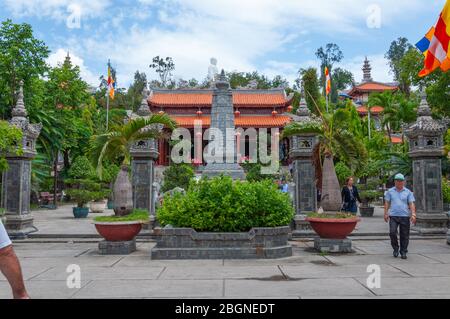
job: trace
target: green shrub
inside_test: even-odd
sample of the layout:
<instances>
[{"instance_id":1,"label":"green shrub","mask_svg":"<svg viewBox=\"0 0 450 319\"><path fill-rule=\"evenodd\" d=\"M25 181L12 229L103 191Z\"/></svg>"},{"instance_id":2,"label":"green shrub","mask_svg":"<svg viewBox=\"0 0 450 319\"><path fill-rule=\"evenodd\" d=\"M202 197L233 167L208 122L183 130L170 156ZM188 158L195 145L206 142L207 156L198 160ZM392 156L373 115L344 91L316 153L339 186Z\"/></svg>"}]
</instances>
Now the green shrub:
<instances>
[{"instance_id":1,"label":"green shrub","mask_svg":"<svg viewBox=\"0 0 450 319\"><path fill-rule=\"evenodd\" d=\"M145 210L135 209L131 214L124 216L99 216L95 218L94 217L94 221L99 222L118 222L137 221L141 221L144 223L148 222L149 218L149 212Z\"/></svg>"},{"instance_id":2,"label":"green shrub","mask_svg":"<svg viewBox=\"0 0 450 319\"><path fill-rule=\"evenodd\" d=\"M444 178L442 181L443 199L444 203L450 203L450 181Z\"/></svg>"},{"instance_id":3,"label":"green shrub","mask_svg":"<svg viewBox=\"0 0 450 319\"><path fill-rule=\"evenodd\" d=\"M195 175L194 170L192 166L188 164L172 164L164 171L163 176L164 176L163 183L161 190L162 192L166 192L177 187L184 188L182 189L187 189L189 185L190 181Z\"/></svg>"},{"instance_id":4,"label":"green shrub","mask_svg":"<svg viewBox=\"0 0 450 319\"><path fill-rule=\"evenodd\" d=\"M5 213L5 209L4 208L0 208L0 216L3 216Z\"/></svg>"},{"instance_id":5,"label":"green shrub","mask_svg":"<svg viewBox=\"0 0 450 319\"><path fill-rule=\"evenodd\" d=\"M383 196L383 192L379 191L371 190L362 190L364 191L360 191L360 196L363 203L367 203L368 204L379 198Z\"/></svg>"},{"instance_id":6,"label":"green shrub","mask_svg":"<svg viewBox=\"0 0 450 319\"><path fill-rule=\"evenodd\" d=\"M198 182L192 181L185 195L178 193L164 198L163 205L157 209L157 218L162 226L169 225L176 227L184 227L193 228L198 231L227 232L234 232L247 231L254 227L275 227L289 225L294 215L294 211L288 194L280 192L275 184L268 180L257 182L249 182L233 181L230 177L223 176L213 179L202 179Z\"/></svg>"},{"instance_id":7,"label":"green shrub","mask_svg":"<svg viewBox=\"0 0 450 319\"><path fill-rule=\"evenodd\" d=\"M352 176L352 172L350 168L347 167L344 163L340 162L335 165L335 168L336 172L340 185L344 185L345 183L345 181L348 177Z\"/></svg>"},{"instance_id":8,"label":"green shrub","mask_svg":"<svg viewBox=\"0 0 450 319\"><path fill-rule=\"evenodd\" d=\"M75 159L70 168L68 172L69 177L73 179L92 179L96 177L96 173L95 170L89 160L86 156L80 156Z\"/></svg>"}]
</instances>

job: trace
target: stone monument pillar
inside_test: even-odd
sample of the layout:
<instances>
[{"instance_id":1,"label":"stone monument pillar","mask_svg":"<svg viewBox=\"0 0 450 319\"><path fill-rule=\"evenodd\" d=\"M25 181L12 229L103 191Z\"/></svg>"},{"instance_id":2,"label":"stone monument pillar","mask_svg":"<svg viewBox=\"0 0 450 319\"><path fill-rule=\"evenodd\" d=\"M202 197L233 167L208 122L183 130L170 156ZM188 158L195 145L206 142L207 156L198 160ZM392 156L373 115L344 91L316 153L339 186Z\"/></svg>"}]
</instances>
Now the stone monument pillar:
<instances>
[{"instance_id":1,"label":"stone monument pillar","mask_svg":"<svg viewBox=\"0 0 450 319\"><path fill-rule=\"evenodd\" d=\"M293 176L295 185L294 202L296 214L294 220L294 232L299 232L311 230L309 223L305 221L307 214L317 211L317 194L315 173L315 169L313 161L313 151L318 142L316 134L311 133L299 135L291 137L290 157L293 161ZM300 123L315 122L319 125L318 120L312 116L306 104L304 91L302 96L295 120Z\"/></svg>"},{"instance_id":2,"label":"stone monument pillar","mask_svg":"<svg viewBox=\"0 0 450 319\"><path fill-rule=\"evenodd\" d=\"M213 144L218 145L222 144L216 151L223 152L223 156L212 161L208 161L203 173L204 176L211 177L218 176L222 174L231 176L234 179L244 179L245 175L244 171L237 161L235 130L235 122L232 93L229 82L227 81L224 70L221 74L215 84L215 88L213 94L211 116L210 132L218 131L222 135L218 144L217 137L210 134L209 139L209 147ZM233 134L227 134L227 132L232 133Z\"/></svg>"},{"instance_id":3,"label":"stone monument pillar","mask_svg":"<svg viewBox=\"0 0 450 319\"><path fill-rule=\"evenodd\" d=\"M12 112L12 118L9 124L22 130L23 134L22 143L22 155L7 154L6 158L9 166L9 169L3 173L2 194L2 205L5 209L7 218L5 226L10 237L14 239L26 239L29 233L36 231L36 229L33 225L33 219L30 210L31 172L31 162L36 154L36 141L42 128L42 124L30 124L24 103L23 86L23 82L21 82L17 103Z\"/></svg>"},{"instance_id":4,"label":"stone monument pillar","mask_svg":"<svg viewBox=\"0 0 450 319\"><path fill-rule=\"evenodd\" d=\"M422 100L418 110L418 117L416 122L408 126L405 130L405 134L409 141L410 150L409 155L412 160L413 170L413 189L416 200L417 216L417 222L415 229L421 234L445 234L447 231L447 215L443 212L442 177L441 158L444 154L443 147L443 136L447 128L447 123L435 120L431 117L431 110L427 102L426 94L422 92Z\"/></svg>"},{"instance_id":5,"label":"stone monument pillar","mask_svg":"<svg viewBox=\"0 0 450 319\"><path fill-rule=\"evenodd\" d=\"M154 170L155 160L159 157L157 142L153 139L137 141L130 149L132 173L133 199L133 208L148 210L150 214L150 225L149 229L153 229L155 222L154 188L153 186L155 173ZM147 118L152 116L147 103L147 94L145 94L140 107L136 114L132 114L131 118Z\"/></svg>"}]
</instances>

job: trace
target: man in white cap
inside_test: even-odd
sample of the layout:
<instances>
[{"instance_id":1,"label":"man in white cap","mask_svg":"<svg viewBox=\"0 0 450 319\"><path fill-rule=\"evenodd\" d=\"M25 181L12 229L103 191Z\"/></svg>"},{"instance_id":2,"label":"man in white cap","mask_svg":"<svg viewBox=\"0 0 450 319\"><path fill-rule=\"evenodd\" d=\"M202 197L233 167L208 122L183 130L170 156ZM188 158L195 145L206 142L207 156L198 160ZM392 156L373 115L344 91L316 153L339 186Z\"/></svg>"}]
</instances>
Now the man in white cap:
<instances>
[{"instance_id":1,"label":"man in white cap","mask_svg":"<svg viewBox=\"0 0 450 319\"><path fill-rule=\"evenodd\" d=\"M29 299L24 283L20 264L18 259L13 249L11 241L1 221L0 222L0 270L8 281L12 289L13 297L16 299Z\"/></svg>"},{"instance_id":2,"label":"man in white cap","mask_svg":"<svg viewBox=\"0 0 450 319\"><path fill-rule=\"evenodd\" d=\"M394 176L395 186L387 191L385 195L384 218L386 222L389 222L391 243L393 250L393 256L398 257L400 253L402 259L407 259L410 230L410 225L416 223L416 216L415 199L413 193L405 187L405 177L401 173ZM400 228L400 247L398 241L398 228Z\"/></svg>"}]
</instances>

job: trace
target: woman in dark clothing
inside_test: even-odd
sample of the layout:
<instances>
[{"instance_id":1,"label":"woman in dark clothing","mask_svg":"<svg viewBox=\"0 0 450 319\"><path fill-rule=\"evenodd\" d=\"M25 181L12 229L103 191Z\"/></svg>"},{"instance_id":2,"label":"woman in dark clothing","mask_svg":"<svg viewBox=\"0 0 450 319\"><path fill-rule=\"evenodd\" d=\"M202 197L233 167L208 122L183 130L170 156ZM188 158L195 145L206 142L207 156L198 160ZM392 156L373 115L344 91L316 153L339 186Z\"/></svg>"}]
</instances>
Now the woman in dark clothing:
<instances>
[{"instance_id":1,"label":"woman in dark clothing","mask_svg":"<svg viewBox=\"0 0 450 319\"><path fill-rule=\"evenodd\" d=\"M357 213L357 201L361 203L361 201L357 187L353 185L354 181L352 177L348 177L346 181L346 185L343 188L341 193L342 197L343 204L342 207L342 211L354 214L355 216Z\"/></svg>"}]
</instances>

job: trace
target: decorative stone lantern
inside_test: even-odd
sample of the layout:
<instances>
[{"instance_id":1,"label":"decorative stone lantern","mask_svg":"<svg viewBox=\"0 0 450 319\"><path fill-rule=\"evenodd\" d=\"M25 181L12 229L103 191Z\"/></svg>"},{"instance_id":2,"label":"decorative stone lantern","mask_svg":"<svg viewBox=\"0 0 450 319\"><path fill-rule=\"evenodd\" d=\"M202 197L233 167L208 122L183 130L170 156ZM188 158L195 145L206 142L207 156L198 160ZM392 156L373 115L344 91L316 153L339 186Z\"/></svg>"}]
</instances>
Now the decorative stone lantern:
<instances>
[{"instance_id":1,"label":"decorative stone lantern","mask_svg":"<svg viewBox=\"0 0 450 319\"><path fill-rule=\"evenodd\" d=\"M22 130L23 134L22 141L22 155L11 154L7 154L6 158L9 166L9 169L3 173L2 194L2 205L5 209L7 218L5 226L10 237L14 239L23 239L27 237L29 233L36 231L36 229L33 225L33 218L30 211L31 171L31 162L36 154L36 141L42 128L42 124L30 124L24 103L23 82L21 82L17 102L12 111L12 119L9 121L10 125L14 126Z\"/></svg>"},{"instance_id":2,"label":"decorative stone lantern","mask_svg":"<svg viewBox=\"0 0 450 319\"><path fill-rule=\"evenodd\" d=\"M443 212L442 177L441 158L444 153L444 149L443 136L447 128L447 122L434 120L431 116L431 110L427 102L426 94L422 92L422 98L421 103L418 109L418 117L416 122L406 127L405 134L409 141L410 150L409 155L412 160L413 170L413 189L416 200L417 218L417 223L415 229L422 234L446 234L448 216Z\"/></svg>"},{"instance_id":3,"label":"decorative stone lantern","mask_svg":"<svg viewBox=\"0 0 450 319\"><path fill-rule=\"evenodd\" d=\"M131 162L132 172L133 200L133 208L148 210L150 214L150 229L152 229L156 221L154 199L155 194L153 185L155 175L154 168L155 160L159 157L157 142L153 139L137 141L131 148L130 153L132 158ZM131 119L142 118L148 118L152 115L147 102L148 95L146 91L142 102L138 111L130 116ZM162 129L162 125L158 125L158 129ZM148 129L154 129L154 127L149 127Z\"/></svg>"},{"instance_id":4,"label":"decorative stone lantern","mask_svg":"<svg viewBox=\"0 0 450 319\"><path fill-rule=\"evenodd\" d=\"M313 133L307 133L291 137L290 157L293 161L293 176L295 185L294 201L296 213L294 220L294 231L305 231L310 230L309 224L305 219L308 213L317 212L317 193L315 171L315 167L313 161L313 157L314 149L318 141L317 135ZM304 91L302 88L302 96L298 110L294 120L298 122L315 124L320 125L320 122L312 115L306 104Z\"/></svg>"}]
</instances>

